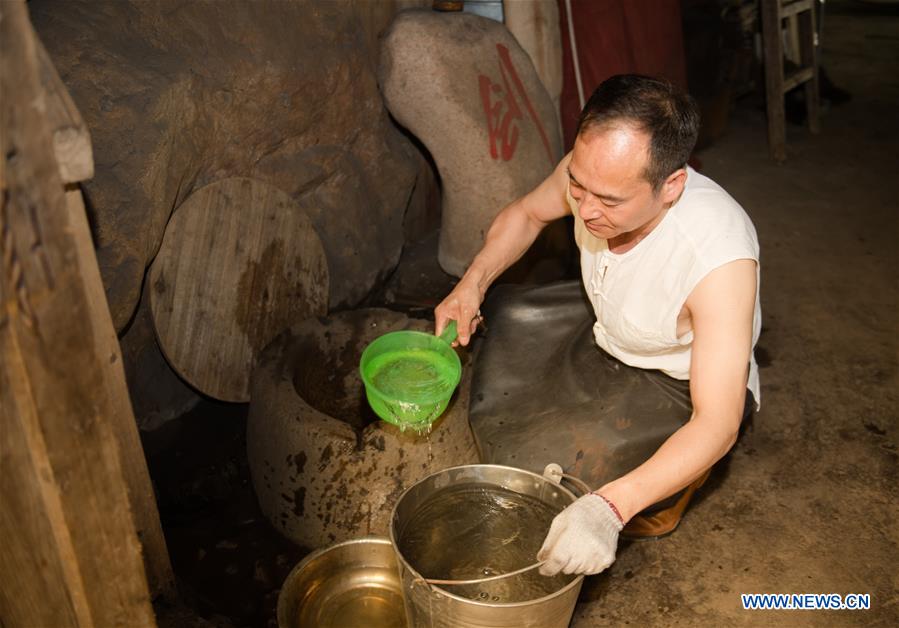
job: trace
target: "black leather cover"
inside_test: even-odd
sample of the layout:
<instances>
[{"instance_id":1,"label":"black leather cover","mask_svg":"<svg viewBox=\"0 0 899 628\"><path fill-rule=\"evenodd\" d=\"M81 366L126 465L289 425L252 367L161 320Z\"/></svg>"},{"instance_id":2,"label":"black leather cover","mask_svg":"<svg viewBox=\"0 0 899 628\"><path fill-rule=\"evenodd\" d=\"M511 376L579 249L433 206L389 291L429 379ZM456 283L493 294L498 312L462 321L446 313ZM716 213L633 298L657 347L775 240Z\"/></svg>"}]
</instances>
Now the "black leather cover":
<instances>
[{"instance_id":1,"label":"black leather cover","mask_svg":"<svg viewBox=\"0 0 899 628\"><path fill-rule=\"evenodd\" d=\"M592 333L594 315L579 281L568 281L539 286L497 285L482 308L488 329L478 343L473 375L470 420L484 462L508 465L540 473L548 462L558 462L567 473L580 477L594 489L627 472L647 460L668 437L688 420L692 412L688 382L676 380L658 372L629 367L597 348Z\"/></svg>"}]
</instances>

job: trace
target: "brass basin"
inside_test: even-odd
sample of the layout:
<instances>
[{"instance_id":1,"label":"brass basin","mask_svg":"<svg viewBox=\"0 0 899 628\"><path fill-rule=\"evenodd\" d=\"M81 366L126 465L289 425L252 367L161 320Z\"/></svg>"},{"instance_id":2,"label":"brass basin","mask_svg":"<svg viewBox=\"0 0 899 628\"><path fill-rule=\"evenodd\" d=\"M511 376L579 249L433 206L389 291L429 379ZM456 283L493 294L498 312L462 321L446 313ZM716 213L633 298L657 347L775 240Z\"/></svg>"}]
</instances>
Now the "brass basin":
<instances>
[{"instance_id":1,"label":"brass basin","mask_svg":"<svg viewBox=\"0 0 899 628\"><path fill-rule=\"evenodd\" d=\"M391 541L382 537L366 537L340 543L312 553L297 565L287 577L279 594L277 616L279 628L346 628L352 626L376 626L380 628L407 628L402 592L395 555Z\"/></svg>"}]
</instances>

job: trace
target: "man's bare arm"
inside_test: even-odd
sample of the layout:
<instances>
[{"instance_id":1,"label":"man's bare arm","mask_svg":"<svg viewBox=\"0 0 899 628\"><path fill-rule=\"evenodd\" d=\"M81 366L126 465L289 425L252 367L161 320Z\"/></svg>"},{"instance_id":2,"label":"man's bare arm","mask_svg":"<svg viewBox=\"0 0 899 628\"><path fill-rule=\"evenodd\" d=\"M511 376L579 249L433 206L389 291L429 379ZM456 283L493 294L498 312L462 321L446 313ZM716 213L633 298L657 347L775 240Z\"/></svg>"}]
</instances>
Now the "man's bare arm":
<instances>
[{"instance_id":1,"label":"man's bare arm","mask_svg":"<svg viewBox=\"0 0 899 628\"><path fill-rule=\"evenodd\" d=\"M506 207L497 215L486 235L484 245L454 289L435 310L436 333L440 334L450 319L458 323L459 344L467 345L475 326L475 316L488 288L499 275L517 261L528 249L545 226L568 213L565 197L565 191L568 179L567 169L571 154L565 156L550 175L535 189Z\"/></svg>"},{"instance_id":2,"label":"man's bare arm","mask_svg":"<svg viewBox=\"0 0 899 628\"><path fill-rule=\"evenodd\" d=\"M736 442L744 405L751 349L753 319L756 291L756 262L747 259L731 262L709 273L692 292L686 304L690 314L694 333L690 379L693 414L689 422L668 438L652 457L630 473L605 485L597 491L616 505L625 521L649 506L687 486L700 476L726 453Z\"/></svg>"}]
</instances>

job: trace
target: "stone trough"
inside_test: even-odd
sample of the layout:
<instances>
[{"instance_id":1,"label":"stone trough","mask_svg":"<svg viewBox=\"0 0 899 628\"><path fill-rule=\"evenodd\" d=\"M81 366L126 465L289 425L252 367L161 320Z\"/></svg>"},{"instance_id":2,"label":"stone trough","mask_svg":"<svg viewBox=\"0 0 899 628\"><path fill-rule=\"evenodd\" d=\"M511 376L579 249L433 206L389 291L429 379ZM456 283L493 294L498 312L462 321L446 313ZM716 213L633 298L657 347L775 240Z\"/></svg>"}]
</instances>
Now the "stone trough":
<instances>
[{"instance_id":1,"label":"stone trough","mask_svg":"<svg viewBox=\"0 0 899 628\"><path fill-rule=\"evenodd\" d=\"M430 332L432 324L385 309L364 309L335 314L328 318L308 319L281 333L263 352L252 377L247 439L249 462L253 483L263 512L280 532L300 545L310 549L369 534L386 535L391 511L401 492L432 472L451 466L478 462L478 452L467 420L471 367L467 354L462 356L463 378L446 411L427 435L400 429L378 419L368 406L357 365L365 345L386 332L408 329Z\"/></svg>"}]
</instances>

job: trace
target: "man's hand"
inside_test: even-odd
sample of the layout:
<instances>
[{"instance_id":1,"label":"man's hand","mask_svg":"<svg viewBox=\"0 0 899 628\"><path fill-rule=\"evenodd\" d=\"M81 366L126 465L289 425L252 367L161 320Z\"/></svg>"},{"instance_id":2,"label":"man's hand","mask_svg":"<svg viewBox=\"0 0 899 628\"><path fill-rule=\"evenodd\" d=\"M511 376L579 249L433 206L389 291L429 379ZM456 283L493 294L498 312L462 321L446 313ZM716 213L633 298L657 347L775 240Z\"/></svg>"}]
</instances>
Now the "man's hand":
<instances>
[{"instance_id":1,"label":"man's hand","mask_svg":"<svg viewBox=\"0 0 899 628\"><path fill-rule=\"evenodd\" d=\"M435 309L435 332L439 337L450 320L457 320L458 344L464 346L468 345L471 335L476 331L480 306L483 300L483 295L475 282L464 277L452 291Z\"/></svg>"},{"instance_id":2,"label":"man's hand","mask_svg":"<svg viewBox=\"0 0 899 628\"><path fill-rule=\"evenodd\" d=\"M578 499L555 517L542 547L537 555L537 559L546 562L538 569L543 576L552 576L561 571L566 574L596 574L607 568L614 562L619 533L624 524L606 499L592 492Z\"/></svg>"},{"instance_id":3,"label":"man's hand","mask_svg":"<svg viewBox=\"0 0 899 628\"><path fill-rule=\"evenodd\" d=\"M467 345L477 326L477 313L488 288L496 278L522 256L547 224L570 213L565 198L565 193L568 183L567 167L570 160L570 152L561 161L550 175L535 189L512 203L499 212L488 230L483 247L473 260L465 274L452 292L435 309L435 333L440 336L449 320L457 320L458 344Z\"/></svg>"}]
</instances>

